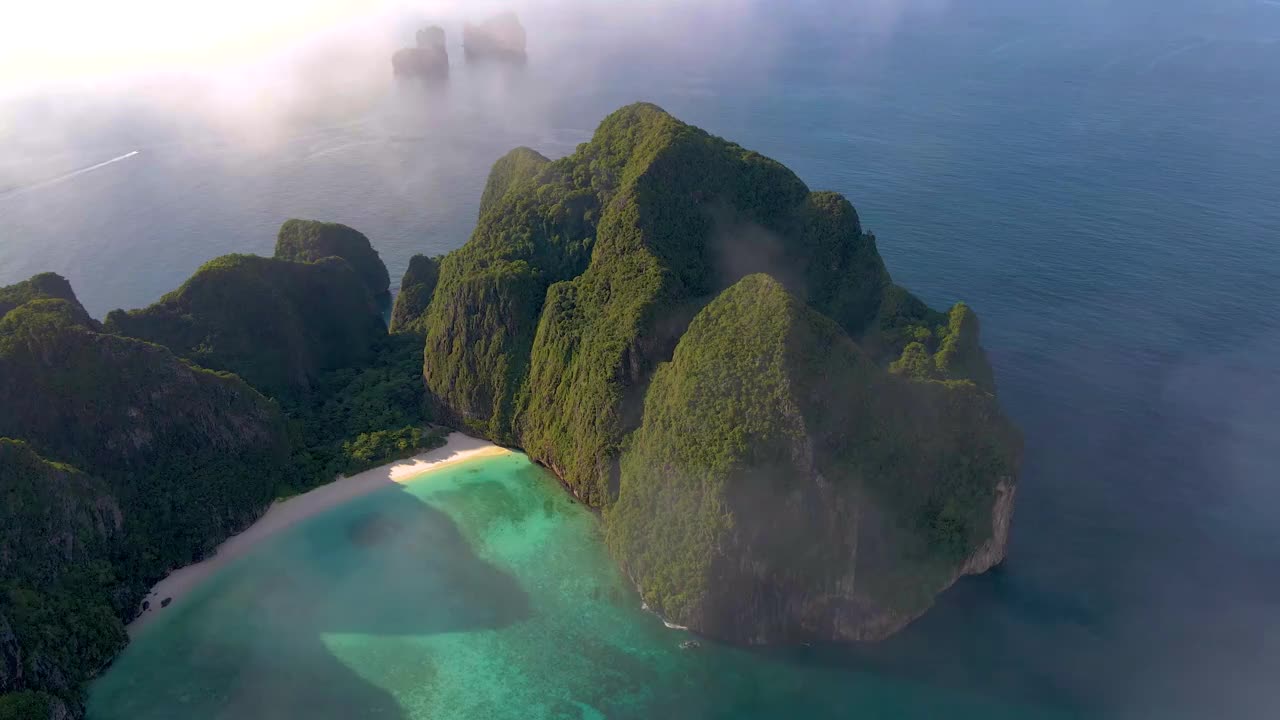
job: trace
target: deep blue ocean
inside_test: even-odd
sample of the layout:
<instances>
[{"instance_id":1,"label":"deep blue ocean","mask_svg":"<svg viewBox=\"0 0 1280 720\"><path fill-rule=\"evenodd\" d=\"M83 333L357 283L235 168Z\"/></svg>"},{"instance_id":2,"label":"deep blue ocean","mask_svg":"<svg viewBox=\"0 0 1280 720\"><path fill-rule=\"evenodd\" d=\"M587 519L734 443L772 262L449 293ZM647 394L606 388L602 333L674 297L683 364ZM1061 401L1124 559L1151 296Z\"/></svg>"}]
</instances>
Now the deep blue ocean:
<instances>
[{"instance_id":1,"label":"deep blue ocean","mask_svg":"<svg viewBox=\"0 0 1280 720\"><path fill-rule=\"evenodd\" d=\"M567 154L614 108L641 99L790 166L811 188L839 190L853 201L897 281L938 307L963 299L978 311L1004 406L1026 434L1026 453L1008 562L995 572L958 583L926 617L886 643L864 648L808 648L774 653L827 679L840 669L946 693L953 689L1087 717L1280 718L1280 249L1280 3L1267 0L877 0L854 4L811 1L785 4L740 2L660 15L523 11L531 55L526 67L465 65L451 25L452 78L443 90L392 81L387 63L354 52L339 73L304 64L292 85L255 96L262 113L204 111L209 98L193 85L174 91L173 78L133 87L25 95L0 101L0 285L49 269L67 276L92 314L151 303L208 259L227 252L271 253L278 224L293 215L345 222L368 235L397 279L413 253L444 253L467 241L490 164L508 149L525 144L551 157ZM385 27L408 39L407 18L396 16ZM830 707L832 717L858 717L857 708Z\"/></svg>"}]
</instances>

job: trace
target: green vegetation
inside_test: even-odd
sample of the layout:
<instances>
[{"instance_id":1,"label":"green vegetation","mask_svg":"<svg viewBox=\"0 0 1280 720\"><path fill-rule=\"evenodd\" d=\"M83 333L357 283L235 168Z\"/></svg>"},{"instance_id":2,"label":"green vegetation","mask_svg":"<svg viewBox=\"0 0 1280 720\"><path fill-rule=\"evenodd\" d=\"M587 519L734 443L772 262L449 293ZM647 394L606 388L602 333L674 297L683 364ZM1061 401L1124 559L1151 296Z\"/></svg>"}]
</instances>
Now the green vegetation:
<instances>
[{"instance_id":1,"label":"green vegetation","mask_svg":"<svg viewBox=\"0 0 1280 720\"><path fill-rule=\"evenodd\" d=\"M957 303L945 316L929 311L928 318L912 322L890 332L897 342L906 342L899 357L889 365L890 371L908 377L920 380L969 380L987 392L995 393L994 377L984 352L979 344L979 326L976 314L963 303ZM928 327L924 322L935 321L936 326Z\"/></svg>"},{"instance_id":2,"label":"green vegetation","mask_svg":"<svg viewBox=\"0 0 1280 720\"><path fill-rule=\"evenodd\" d=\"M92 320L76 298L68 281L55 273L41 273L25 281L9 286L0 288L0 318L15 308L35 299L60 299L68 302L78 322L92 324Z\"/></svg>"},{"instance_id":3,"label":"green vegetation","mask_svg":"<svg viewBox=\"0 0 1280 720\"><path fill-rule=\"evenodd\" d=\"M999 558L1004 537L993 537L992 510L1000 484L1013 487L1019 439L1000 414L975 315L964 304L940 314L893 282L851 203L833 192L812 192L781 164L680 122L653 105L636 104L615 112L571 156L550 162L522 148L496 162L486 188L476 230L468 244L444 258L425 320L424 376L436 417L504 443L515 444L549 467L586 503L605 510L612 546L653 605L706 631L741 639L886 634L929 604L978 550ZM822 592L825 604L773 618L741 611L757 593L787 593ZM746 555L774 568L802 556L783 588L733 571ZM753 510L762 499L800 502L786 536L760 534L775 521ZM826 494L801 493L784 478L833 479ZM688 373L664 366L680 343ZM850 589L855 547L861 581ZM735 313L751 319L739 327L722 319ZM710 326L685 333L695 315Z\"/></svg>"},{"instance_id":4,"label":"green vegetation","mask_svg":"<svg viewBox=\"0 0 1280 720\"><path fill-rule=\"evenodd\" d=\"M544 166L552 162L539 153L527 147L520 147L511 151L497 161L491 170L480 202L479 215L482 219L488 212L496 207L510 189L535 179Z\"/></svg>"},{"instance_id":5,"label":"green vegetation","mask_svg":"<svg viewBox=\"0 0 1280 720\"><path fill-rule=\"evenodd\" d=\"M513 160L500 166L490 179L487 197L500 197L481 217L470 242L441 261L439 281L424 321L427 330L424 371L426 382L437 401L434 411L440 420L507 443L515 439L510 424L515 411L515 395L527 370L529 352L547 287L553 282L580 274L589 259L599 200L590 187L591 179L584 169L564 161L544 165L533 177L527 173L534 162Z\"/></svg>"},{"instance_id":6,"label":"green vegetation","mask_svg":"<svg viewBox=\"0 0 1280 720\"><path fill-rule=\"evenodd\" d=\"M0 437L0 526L6 529L0 540L0 655L0 693L32 687L55 693L76 707L80 698L76 682L101 670L126 643L124 628L111 603L116 578L109 562L122 529L122 514L106 484L67 465L51 462L37 455L27 443ZM0 696L0 717L42 717L20 714L61 701L40 692Z\"/></svg>"},{"instance_id":7,"label":"green vegetation","mask_svg":"<svg viewBox=\"0 0 1280 720\"><path fill-rule=\"evenodd\" d=\"M776 162L679 121L653 105L637 103L606 117L591 141L566 158L549 163L528 149L517 149L494 164L482 203L479 223L470 243L442 261L438 286L428 312L424 373L439 417L495 439L521 445L534 458L554 468L581 499L597 507L607 506L616 494L616 463L623 438L638 425L644 392L654 367L669 356L690 318L719 291L751 272L769 271L791 290L856 336L871 329L892 286L871 236L864 233L852 204L834 192L810 192L796 176Z\"/></svg>"},{"instance_id":8,"label":"green vegetation","mask_svg":"<svg viewBox=\"0 0 1280 720\"><path fill-rule=\"evenodd\" d=\"M384 304L389 300L390 278L384 264L367 237L354 229L342 224L298 219L290 219L283 223L278 233L274 254L277 259L299 262L315 262L328 257L338 257L347 261L360 277L377 302Z\"/></svg>"},{"instance_id":9,"label":"green vegetation","mask_svg":"<svg viewBox=\"0 0 1280 720\"><path fill-rule=\"evenodd\" d=\"M271 500L274 478L287 471L288 449L284 420L276 406L236 377L193 366L158 345L100 332L73 297L36 298L9 311L0 321L0 438L0 464L0 492L5 533L0 571L0 616L12 630L10 644L0 640L1 665L23 667L1 690L36 690L53 694L78 713L80 683L104 667L125 642L122 620L131 617L145 588L172 568L203 558L220 540L250 523Z\"/></svg>"},{"instance_id":10,"label":"green vegetation","mask_svg":"<svg viewBox=\"0 0 1280 720\"><path fill-rule=\"evenodd\" d=\"M448 430L441 428L429 430L410 425L394 430L383 430L360 434L350 441L343 444L344 457L349 461L343 473L349 475L396 460L406 458L424 450L444 446Z\"/></svg>"},{"instance_id":11,"label":"green vegetation","mask_svg":"<svg viewBox=\"0 0 1280 720\"><path fill-rule=\"evenodd\" d=\"M293 464L295 475L278 492L282 495L292 494L326 482L340 474L347 475L441 445L445 436L442 431L426 431L421 429L429 420L421 378L422 342L418 335L385 335L377 345L372 361L365 365L340 369L323 375L310 393L285 403L294 447Z\"/></svg>"},{"instance_id":12,"label":"green vegetation","mask_svg":"<svg viewBox=\"0 0 1280 720\"><path fill-rule=\"evenodd\" d=\"M443 443L445 431L426 429L421 336L387 334L365 287L345 260L331 257L308 263L230 255L208 263L183 286L146 310L112 313L105 328L88 317L65 281L49 273L0 291L0 451L0 526L0 716L66 709L79 717L83 682L104 668L125 644L124 622L136 614L142 593L169 570L203 558L221 541L254 521L273 499ZM235 370L277 397L273 401L227 370ZM186 359L155 342L171 343Z\"/></svg>"},{"instance_id":13,"label":"green vegetation","mask_svg":"<svg viewBox=\"0 0 1280 720\"><path fill-rule=\"evenodd\" d=\"M327 371L369 362L372 348L385 333L381 317L366 288L346 261L332 257L304 263L246 255L229 255L207 262L187 282L148 308L130 311L115 310L106 317L107 331L157 343L204 367L234 372L255 387L272 396L290 396L306 391Z\"/></svg>"},{"instance_id":14,"label":"green vegetation","mask_svg":"<svg viewBox=\"0 0 1280 720\"><path fill-rule=\"evenodd\" d=\"M389 327L392 333L407 332L426 336L425 313L436 287L439 278L440 258L423 256L419 254L412 257L401 282L400 291L396 298Z\"/></svg>"},{"instance_id":15,"label":"green vegetation","mask_svg":"<svg viewBox=\"0 0 1280 720\"><path fill-rule=\"evenodd\" d=\"M0 290L0 439L0 522L0 715L80 709L80 686L119 651L143 590L169 570L200 558L257 517L272 499L441 444L447 424L519 447L555 470L578 497L604 513L608 546L654 608L703 632L740 641L883 637L922 611L959 573L983 569L1001 557L1021 441L999 409L975 314L962 303L940 314L893 282L851 203L835 193L810 191L790 170L767 158L685 124L652 105L636 104L614 112L572 156L552 161L521 147L494 164L471 241L445 257L412 259L387 333L374 297L386 293L387 272L365 237L345 226L294 220L282 226L275 259L236 254L212 260L154 305L92 321L63 279L49 273Z\"/></svg>"},{"instance_id":16,"label":"green vegetation","mask_svg":"<svg viewBox=\"0 0 1280 720\"><path fill-rule=\"evenodd\" d=\"M1017 462L1017 435L997 413L993 398L968 382L906 382L884 371L835 324L790 296L778 281L754 274L724 292L695 318L670 361L658 368L646 398L643 423L622 457L620 498L606 513L608 544L651 606L678 622L717 636L761 642L809 637L861 637L857 623L888 623L920 614L975 549L992 538L992 514L997 482L1012 478ZM755 608L750 598L787 598Z\"/></svg>"},{"instance_id":17,"label":"green vegetation","mask_svg":"<svg viewBox=\"0 0 1280 720\"><path fill-rule=\"evenodd\" d=\"M21 691L0 695L0 720L43 720L47 718L55 718L54 709L59 708L60 712L66 713L65 705L61 701L46 693L27 691Z\"/></svg>"}]
</instances>

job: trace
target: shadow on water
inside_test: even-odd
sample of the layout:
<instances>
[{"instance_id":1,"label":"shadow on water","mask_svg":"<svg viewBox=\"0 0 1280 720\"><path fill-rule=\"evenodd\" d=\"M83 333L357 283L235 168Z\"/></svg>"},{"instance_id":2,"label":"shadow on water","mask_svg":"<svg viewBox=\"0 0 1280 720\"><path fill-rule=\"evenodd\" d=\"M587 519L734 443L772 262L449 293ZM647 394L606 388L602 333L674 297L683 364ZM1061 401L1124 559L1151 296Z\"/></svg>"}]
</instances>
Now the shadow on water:
<instances>
[{"instance_id":1,"label":"shadow on water","mask_svg":"<svg viewBox=\"0 0 1280 720\"><path fill-rule=\"evenodd\" d=\"M220 720L373 718L397 720L410 717L390 693L357 675L334 654L326 640L345 635L402 638L406 643L425 635L506 627L529 616L529 600L515 579L478 556L451 517L400 489L389 489L315 519L261 547L245 564L212 581L214 592L196 594L185 612L131 649L113 673L96 692L92 720L183 718ZM429 689L436 672L429 652L416 653L412 667L394 667L390 682Z\"/></svg>"},{"instance_id":2,"label":"shadow on water","mask_svg":"<svg viewBox=\"0 0 1280 720\"><path fill-rule=\"evenodd\" d=\"M1100 617L1088 608L1041 595L1019 583L1017 576L1000 567L982 576L964 578L937 599L935 606L897 635L877 643L818 646L780 650L776 656L801 666L866 673L895 678L952 693L983 696L1021 708L1026 717L1075 717L1088 712L1076 674L1061 671L1077 660L1065 639L1073 637L1086 644L1097 634Z\"/></svg>"}]
</instances>

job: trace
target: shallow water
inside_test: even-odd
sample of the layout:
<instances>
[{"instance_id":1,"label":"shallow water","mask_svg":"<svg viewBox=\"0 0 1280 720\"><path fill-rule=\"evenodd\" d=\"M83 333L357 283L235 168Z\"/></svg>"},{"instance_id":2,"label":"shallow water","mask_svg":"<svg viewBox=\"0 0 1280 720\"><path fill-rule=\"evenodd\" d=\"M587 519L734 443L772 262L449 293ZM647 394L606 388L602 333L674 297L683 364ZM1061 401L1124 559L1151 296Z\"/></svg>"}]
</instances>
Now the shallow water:
<instances>
[{"instance_id":1,"label":"shallow water","mask_svg":"<svg viewBox=\"0 0 1280 720\"><path fill-rule=\"evenodd\" d=\"M219 572L189 597L163 610L92 689L89 717L99 720L201 718L378 718L429 719L842 717L934 717L945 708L954 717L1051 717L1030 703L1013 705L957 689L941 691L874 674L823 667L793 651L789 657L703 643L700 649L680 650L689 633L666 628L659 618L645 611L603 550L598 519L565 493L554 478L519 454L471 461L429 473L415 483L384 489L296 525Z\"/></svg>"},{"instance_id":2,"label":"shallow water","mask_svg":"<svg viewBox=\"0 0 1280 720\"><path fill-rule=\"evenodd\" d=\"M389 79L383 54L370 67L372 81L337 102L314 87L282 98L321 97L325 112L243 126L150 87L133 94L54 95L0 104L0 284L52 269L67 275L92 313L142 305L177 286L204 260L229 251L271 252L275 229L289 215L339 220L368 233L396 279L414 252L441 253L462 245L474 226L481 189L492 161L517 144L559 157L584 140L605 113L636 100L654 101L681 118L784 162L812 187L845 192L873 232L894 278L938 307L963 299L978 311L1004 406L1026 434L1026 453L1007 564L994 574L962 581L920 622L874 648L832 648L769 656L768 674L726 669L705 675L716 709L773 697L773 708L850 686L879 688L882 715L964 689L1016 705L1050 706L1104 717L1271 718L1280 715L1280 484L1280 125L1280 7L1255 0L888 0L873 2L709 2L703 11L611 23L520 9L530 32L530 62L524 69L454 64L448 88L435 93ZM558 657L563 649L554 640L536 652Z\"/></svg>"}]
</instances>

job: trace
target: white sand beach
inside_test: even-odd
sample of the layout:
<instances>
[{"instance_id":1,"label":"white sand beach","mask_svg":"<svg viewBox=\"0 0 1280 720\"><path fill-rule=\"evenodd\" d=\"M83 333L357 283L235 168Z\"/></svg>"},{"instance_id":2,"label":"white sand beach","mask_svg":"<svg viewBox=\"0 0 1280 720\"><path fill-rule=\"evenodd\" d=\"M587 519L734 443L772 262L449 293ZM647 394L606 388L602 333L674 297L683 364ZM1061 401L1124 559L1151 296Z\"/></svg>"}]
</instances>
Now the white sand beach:
<instances>
[{"instance_id":1,"label":"white sand beach","mask_svg":"<svg viewBox=\"0 0 1280 720\"><path fill-rule=\"evenodd\" d=\"M247 553L257 544L277 533L307 518L394 483L404 483L417 479L430 471L472 459L506 454L511 451L486 441L455 432L450 434L444 446L412 457L365 471L349 477L343 477L305 493L272 504L264 515L246 530L229 538L218 547L213 555L200 562L174 570L154 586L144 598L150 606L128 625L128 631L133 634L164 610L172 607L213 572ZM162 609L162 601L170 599L168 606Z\"/></svg>"}]
</instances>

